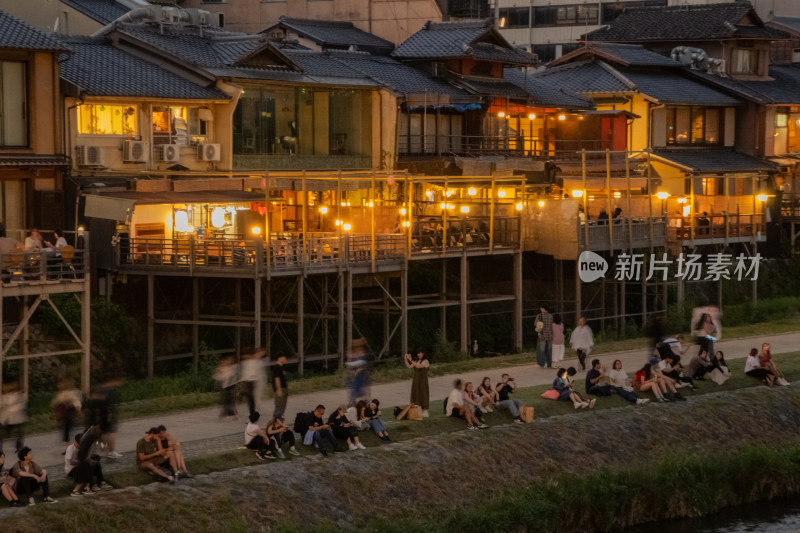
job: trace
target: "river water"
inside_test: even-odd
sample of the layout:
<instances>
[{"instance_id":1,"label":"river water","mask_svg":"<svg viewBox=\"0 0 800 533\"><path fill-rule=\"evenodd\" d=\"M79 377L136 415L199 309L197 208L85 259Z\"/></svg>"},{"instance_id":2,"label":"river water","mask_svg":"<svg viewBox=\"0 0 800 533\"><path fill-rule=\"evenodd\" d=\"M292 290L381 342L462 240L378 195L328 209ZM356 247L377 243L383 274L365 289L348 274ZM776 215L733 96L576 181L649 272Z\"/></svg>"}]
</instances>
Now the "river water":
<instances>
[{"instance_id":1,"label":"river water","mask_svg":"<svg viewBox=\"0 0 800 533\"><path fill-rule=\"evenodd\" d=\"M800 500L778 500L725 509L713 515L696 519L685 519L645 524L625 530L625 533L743 533L747 532L766 533L800 533Z\"/></svg>"}]
</instances>

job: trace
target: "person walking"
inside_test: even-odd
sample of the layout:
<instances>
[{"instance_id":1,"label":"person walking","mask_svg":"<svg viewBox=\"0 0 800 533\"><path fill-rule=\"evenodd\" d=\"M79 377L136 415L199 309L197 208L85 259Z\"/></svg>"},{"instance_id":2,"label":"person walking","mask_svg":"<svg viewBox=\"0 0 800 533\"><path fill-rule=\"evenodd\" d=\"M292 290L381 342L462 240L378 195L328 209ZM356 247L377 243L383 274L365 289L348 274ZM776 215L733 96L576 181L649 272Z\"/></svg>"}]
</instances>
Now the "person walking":
<instances>
[{"instance_id":1,"label":"person walking","mask_svg":"<svg viewBox=\"0 0 800 533\"><path fill-rule=\"evenodd\" d=\"M421 348L416 350L416 358L410 354L405 354L404 361L408 368L412 369L413 374L410 401L413 404L419 405L423 411L423 417L429 417L429 392L428 371L431 364Z\"/></svg>"},{"instance_id":2,"label":"person walking","mask_svg":"<svg viewBox=\"0 0 800 533\"><path fill-rule=\"evenodd\" d=\"M534 322L536 331L538 336L537 345L537 362L540 368L548 367L552 368L553 318L545 304L540 307L540 313L536 315Z\"/></svg>"},{"instance_id":3,"label":"person walking","mask_svg":"<svg viewBox=\"0 0 800 533\"><path fill-rule=\"evenodd\" d=\"M593 346L593 337L591 328L587 325L584 317L580 317L577 324L570 337L570 344L572 349L576 350L578 359L581 365L582 370L586 369L585 361Z\"/></svg>"},{"instance_id":4,"label":"person walking","mask_svg":"<svg viewBox=\"0 0 800 533\"><path fill-rule=\"evenodd\" d=\"M288 399L288 392L287 381L284 367L286 360L286 356L282 354L278 356L272 371L272 384L274 395L274 406L273 418L281 418L285 412Z\"/></svg>"},{"instance_id":5,"label":"person walking","mask_svg":"<svg viewBox=\"0 0 800 533\"><path fill-rule=\"evenodd\" d=\"M564 357L565 343L564 326L560 314L555 314L553 317L552 332L553 330L552 353L553 366L556 368L560 368L560 363Z\"/></svg>"}]
</instances>

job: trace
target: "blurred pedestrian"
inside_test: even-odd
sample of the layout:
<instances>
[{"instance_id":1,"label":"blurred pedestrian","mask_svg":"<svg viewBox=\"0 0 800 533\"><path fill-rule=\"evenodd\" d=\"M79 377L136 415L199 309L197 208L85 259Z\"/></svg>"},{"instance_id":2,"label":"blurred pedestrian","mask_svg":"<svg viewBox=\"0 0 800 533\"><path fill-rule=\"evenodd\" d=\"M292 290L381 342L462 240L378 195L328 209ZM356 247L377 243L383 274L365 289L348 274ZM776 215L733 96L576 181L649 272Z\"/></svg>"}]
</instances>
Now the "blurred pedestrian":
<instances>
[{"instance_id":1,"label":"blurred pedestrian","mask_svg":"<svg viewBox=\"0 0 800 533\"><path fill-rule=\"evenodd\" d=\"M587 325L584 317L580 317L577 325L570 335L570 344L573 349L576 350L578 359L583 370L587 369L585 362L593 346L593 337L591 328Z\"/></svg>"},{"instance_id":2,"label":"blurred pedestrian","mask_svg":"<svg viewBox=\"0 0 800 533\"><path fill-rule=\"evenodd\" d=\"M560 368L560 363L564 357L565 340L564 331L564 326L560 314L554 314L553 319L552 330L553 334L552 347L552 360L554 368Z\"/></svg>"},{"instance_id":3,"label":"blurred pedestrian","mask_svg":"<svg viewBox=\"0 0 800 533\"><path fill-rule=\"evenodd\" d=\"M23 449L24 443L24 426L27 420L27 394L21 391L20 385L17 381L4 384L0 396L0 423L2 431L0 435L0 451L3 451L3 440L14 437L16 438L15 445L15 451L17 452Z\"/></svg>"},{"instance_id":4,"label":"blurred pedestrian","mask_svg":"<svg viewBox=\"0 0 800 533\"><path fill-rule=\"evenodd\" d=\"M348 360L346 364L349 374L348 380L350 393L349 394L349 405L353 406L360 400L366 400L370 394L370 374L369 353L366 341L363 337L352 341L350 349L348 353Z\"/></svg>"},{"instance_id":5,"label":"blurred pedestrian","mask_svg":"<svg viewBox=\"0 0 800 533\"><path fill-rule=\"evenodd\" d=\"M710 305L700 305L693 310L691 323L692 333L696 338L701 350L705 350L709 354L715 353L714 348L714 343L721 338L721 312L717 307Z\"/></svg>"},{"instance_id":6,"label":"blurred pedestrian","mask_svg":"<svg viewBox=\"0 0 800 533\"><path fill-rule=\"evenodd\" d=\"M107 447L107 458L112 459L119 459L123 455L115 451L115 437L118 425L117 408L119 401L119 388L124 378L120 375L115 375L107 380L93 392L87 403L86 416L86 422L87 428L97 424L102 434L101 441L101 447Z\"/></svg>"},{"instance_id":7,"label":"blurred pedestrian","mask_svg":"<svg viewBox=\"0 0 800 533\"><path fill-rule=\"evenodd\" d=\"M218 384L221 390L221 402L222 410L219 418L224 418L229 416L236 417L235 390L239 372L239 365L237 365L233 356L226 356L220 363L213 374L213 378Z\"/></svg>"},{"instance_id":8,"label":"blurred pedestrian","mask_svg":"<svg viewBox=\"0 0 800 533\"><path fill-rule=\"evenodd\" d=\"M242 392L248 402L249 415L253 415L257 411L258 403L263 392L263 383L265 367L265 363L263 357L265 352L261 349L250 349L244 354L240 366L241 374Z\"/></svg>"},{"instance_id":9,"label":"blurred pedestrian","mask_svg":"<svg viewBox=\"0 0 800 533\"><path fill-rule=\"evenodd\" d=\"M288 391L287 380L284 366L286 361L286 355L279 354L273 367L272 372L272 385L274 396L274 407L273 418L279 418L283 416L285 412L288 400Z\"/></svg>"},{"instance_id":10,"label":"blurred pedestrian","mask_svg":"<svg viewBox=\"0 0 800 533\"><path fill-rule=\"evenodd\" d=\"M70 444L70 438L75 418L81 410L82 402L82 397L81 393L70 380L62 379L58 385L59 390L52 402L53 415L55 420L61 425L62 433L62 441L66 449Z\"/></svg>"}]
</instances>

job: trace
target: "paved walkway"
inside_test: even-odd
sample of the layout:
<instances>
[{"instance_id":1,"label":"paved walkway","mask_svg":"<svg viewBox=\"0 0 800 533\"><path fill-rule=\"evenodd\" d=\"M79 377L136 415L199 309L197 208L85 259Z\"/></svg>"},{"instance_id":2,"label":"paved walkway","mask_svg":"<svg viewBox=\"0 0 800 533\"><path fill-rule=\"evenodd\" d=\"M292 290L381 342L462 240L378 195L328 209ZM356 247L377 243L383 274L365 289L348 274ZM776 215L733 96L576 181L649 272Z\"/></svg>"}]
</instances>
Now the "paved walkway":
<instances>
[{"instance_id":1,"label":"paved walkway","mask_svg":"<svg viewBox=\"0 0 800 533\"><path fill-rule=\"evenodd\" d=\"M243 429L246 422L247 406L241 405L238 419L218 420L219 407L211 407L125 420L120 423L116 439L118 452L124 454L124 458L110 463L105 469L111 471L133 465L135 444L148 428L162 424L183 443L186 457L215 453L243 445ZM507 372L515 378L519 387L529 387L553 382L556 370L539 368L532 357L532 364L481 370L429 378L431 400L445 399L452 388L452 381L456 377L478 384L485 375L491 377L494 384L503 372ZM800 345L800 331L761 337L749 337L719 341L714 349L723 350L727 360L743 359L751 348L760 348L761 341L770 341L774 355L796 351ZM310 410L320 403L325 405L328 413L347 400L347 389L335 389L306 394L289 396L286 418L291 425L297 412ZM50 471L63 473L63 458L60 454L63 448L58 444L61 436L56 432L28 436L24 443L33 449L35 460L42 465L51 465ZM387 412L395 405L408 403L410 389L410 375L408 380L372 385L372 396L380 399ZM601 354L597 356L609 369L615 359L621 359L624 368L631 376L645 361L645 349ZM264 399L258 410L267 418L272 412L272 399ZM733 371L743 371L743 360L731 363ZM566 366L579 366L576 358L565 360ZM688 354L695 354L697 349L691 349ZM586 374L578 373L578 379Z\"/></svg>"}]
</instances>

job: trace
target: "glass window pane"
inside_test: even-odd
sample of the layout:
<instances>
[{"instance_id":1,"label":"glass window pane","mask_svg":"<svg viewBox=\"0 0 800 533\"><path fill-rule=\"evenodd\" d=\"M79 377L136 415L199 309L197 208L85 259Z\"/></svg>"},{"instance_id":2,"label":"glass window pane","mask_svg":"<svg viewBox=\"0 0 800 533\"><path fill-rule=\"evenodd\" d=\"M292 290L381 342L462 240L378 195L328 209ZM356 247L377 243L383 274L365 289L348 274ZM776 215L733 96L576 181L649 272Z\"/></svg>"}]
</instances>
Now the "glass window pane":
<instances>
[{"instance_id":1,"label":"glass window pane","mask_svg":"<svg viewBox=\"0 0 800 533\"><path fill-rule=\"evenodd\" d=\"M705 113L705 143L710 144L719 144L721 139L720 132L720 118L721 114L719 109L707 109Z\"/></svg>"},{"instance_id":2,"label":"glass window pane","mask_svg":"<svg viewBox=\"0 0 800 533\"><path fill-rule=\"evenodd\" d=\"M25 64L21 62L2 62L0 72L0 93L2 97L0 112L0 146L28 146L28 137L26 113L27 106L26 97L26 83Z\"/></svg>"},{"instance_id":3,"label":"glass window pane","mask_svg":"<svg viewBox=\"0 0 800 533\"><path fill-rule=\"evenodd\" d=\"M702 144L704 141L704 110L701 108L692 108L691 140L692 144Z\"/></svg>"},{"instance_id":4,"label":"glass window pane","mask_svg":"<svg viewBox=\"0 0 800 533\"><path fill-rule=\"evenodd\" d=\"M689 108L677 108L675 111L676 115L675 122L675 143L680 144L688 144L690 141L690 122L691 120Z\"/></svg>"}]
</instances>

